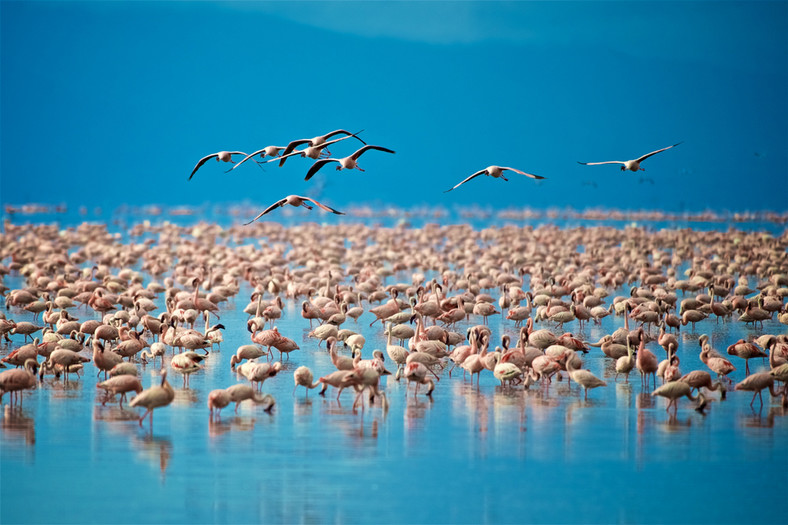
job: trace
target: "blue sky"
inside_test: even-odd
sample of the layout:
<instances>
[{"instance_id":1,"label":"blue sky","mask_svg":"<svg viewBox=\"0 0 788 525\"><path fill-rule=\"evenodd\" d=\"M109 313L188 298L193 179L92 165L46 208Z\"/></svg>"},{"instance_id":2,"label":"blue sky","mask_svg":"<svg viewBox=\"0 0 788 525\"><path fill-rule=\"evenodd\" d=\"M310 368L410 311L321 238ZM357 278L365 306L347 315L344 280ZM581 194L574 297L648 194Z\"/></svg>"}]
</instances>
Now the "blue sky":
<instances>
[{"instance_id":1,"label":"blue sky","mask_svg":"<svg viewBox=\"0 0 788 525\"><path fill-rule=\"evenodd\" d=\"M788 177L788 2L174 2L1 2L0 141L0 202L5 203L45 202L78 205L198 204L250 201L264 206L290 193L312 196L340 209L352 203L524 206L551 206L735 210L786 209ZM293 158L281 169L269 163L264 172L249 163L226 175L227 164L208 163L187 183L190 171L200 157L223 149L249 151L338 129L361 130L364 141L397 150L396 155L371 151L359 159L365 172L323 169L309 182L302 181L311 162ZM442 192L475 171L492 164L511 166L547 177L543 182L512 175L509 182L481 177L446 195ZM681 146L648 159L641 173L621 172L617 166L580 166L577 161L627 160L683 140ZM349 140L333 147L334 156L348 156L358 145Z\"/></svg>"}]
</instances>

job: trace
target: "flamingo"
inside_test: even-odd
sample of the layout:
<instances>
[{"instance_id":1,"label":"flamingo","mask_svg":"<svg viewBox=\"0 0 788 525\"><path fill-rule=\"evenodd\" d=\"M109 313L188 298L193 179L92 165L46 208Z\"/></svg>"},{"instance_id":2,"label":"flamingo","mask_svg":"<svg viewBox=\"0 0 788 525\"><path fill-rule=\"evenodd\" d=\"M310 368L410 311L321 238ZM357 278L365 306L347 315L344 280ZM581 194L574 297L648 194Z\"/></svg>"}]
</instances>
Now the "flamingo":
<instances>
[{"instance_id":1,"label":"flamingo","mask_svg":"<svg viewBox=\"0 0 788 525\"><path fill-rule=\"evenodd\" d=\"M628 383L628 376L632 369L635 367L636 361L633 355L633 352L629 343L629 339L627 337L627 355L617 358L615 366L616 372L615 381L620 373L625 375L625 383Z\"/></svg>"},{"instance_id":2,"label":"flamingo","mask_svg":"<svg viewBox=\"0 0 788 525\"><path fill-rule=\"evenodd\" d=\"M677 400L680 398L685 396L692 401L700 400L699 407L705 403L705 398L701 392L697 396L693 396L691 392L692 389L688 383L681 381L672 381L664 384L654 390L651 394L653 396L661 396L670 399L665 411L669 411L672 405L674 408L674 415L677 410Z\"/></svg>"},{"instance_id":3,"label":"flamingo","mask_svg":"<svg viewBox=\"0 0 788 525\"><path fill-rule=\"evenodd\" d=\"M616 164L621 164L621 171L629 170L635 172L639 170L645 171L639 166L644 160L656 154L672 148L682 143L680 142L644 155L634 160L622 161L587 162L578 162L579 164L586 165Z\"/></svg>"},{"instance_id":4,"label":"flamingo","mask_svg":"<svg viewBox=\"0 0 788 525\"><path fill-rule=\"evenodd\" d=\"M338 171L344 169L356 169L363 172L364 170L357 165L358 158L367 151L372 150L381 151L394 154L395 151L381 146L369 145L365 145L349 156L342 158L328 158L317 160L308 171L304 180L309 180L324 166L329 163L334 162L339 164L336 168Z\"/></svg>"},{"instance_id":5,"label":"flamingo","mask_svg":"<svg viewBox=\"0 0 788 525\"><path fill-rule=\"evenodd\" d=\"M240 155L247 156L246 152L236 151L219 151L219 152L208 155L200 159L197 163L190 175L188 180L191 180L194 175L199 168L212 158L216 158L217 161L230 162L232 163L232 155Z\"/></svg>"},{"instance_id":6,"label":"flamingo","mask_svg":"<svg viewBox=\"0 0 788 525\"><path fill-rule=\"evenodd\" d=\"M130 408L139 406L147 410L138 421L141 428L143 421L149 413L150 415L150 428L152 433L152 424L153 410L156 408L167 406L174 400L175 392L171 385L167 381L167 369L161 371L162 380L159 386L155 385L143 391L133 398L129 404Z\"/></svg>"},{"instance_id":7,"label":"flamingo","mask_svg":"<svg viewBox=\"0 0 788 525\"><path fill-rule=\"evenodd\" d=\"M346 139L352 137L358 139L362 144L366 144L361 138L357 136L362 130L356 133L352 133L342 129L338 129L330 132L324 135L314 137L310 139L299 139L289 142L279 159L281 159L279 166L281 167L289 156L300 154L304 155L304 153L299 151L294 151L296 147L306 144L308 147L305 151L311 149L316 150L314 156L306 155L316 159L321 154L323 149L332 144ZM344 134L344 137L330 141L327 140L337 134ZM325 154L330 154L326 148Z\"/></svg>"},{"instance_id":8,"label":"flamingo","mask_svg":"<svg viewBox=\"0 0 788 525\"><path fill-rule=\"evenodd\" d=\"M725 376L736 370L736 369L729 360L720 356L718 357L711 356L712 348L707 344L703 344L702 350L700 356L701 359L707 367L718 375L718 380ZM729 382L732 382L729 377Z\"/></svg>"},{"instance_id":9,"label":"flamingo","mask_svg":"<svg viewBox=\"0 0 788 525\"><path fill-rule=\"evenodd\" d=\"M135 376L125 374L116 376L97 384L97 388L103 389L112 397L121 393L119 405L122 410L122 403L125 398L126 393L133 391L140 395L143 389L140 380ZM102 401L102 406L104 406L109 397Z\"/></svg>"},{"instance_id":10,"label":"flamingo","mask_svg":"<svg viewBox=\"0 0 788 525\"><path fill-rule=\"evenodd\" d=\"M768 355L752 343L748 343L745 339L741 339L727 348L727 353L730 355L735 355L745 360L745 375L749 377L749 359L760 357L768 357Z\"/></svg>"},{"instance_id":11,"label":"flamingo","mask_svg":"<svg viewBox=\"0 0 788 525\"><path fill-rule=\"evenodd\" d=\"M141 361L146 364L148 359L152 360L155 367L156 356L161 358L161 366L163 366L163 362L164 356L166 352L166 346L161 341L157 341L152 343L150 347L150 351L143 350L140 354ZM94 356L94 363L95 361L95 354Z\"/></svg>"},{"instance_id":12,"label":"flamingo","mask_svg":"<svg viewBox=\"0 0 788 525\"><path fill-rule=\"evenodd\" d=\"M258 392L261 388L265 380L276 375L282 368L282 362L276 362L272 364L266 363L247 362L238 369L240 373L246 377L252 384L256 384Z\"/></svg>"},{"instance_id":13,"label":"flamingo","mask_svg":"<svg viewBox=\"0 0 788 525\"><path fill-rule=\"evenodd\" d=\"M35 372L38 365L35 359L26 359L23 369L14 369L5 371L0 374L0 402L5 392L10 392L11 396L11 403L13 406L14 396L15 392L20 405L21 403L21 391L27 389L33 388L36 384Z\"/></svg>"},{"instance_id":14,"label":"flamingo","mask_svg":"<svg viewBox=\"0 0 788 525\"><path fill-rule=\"evenodd\" d=\"M704 387L712 391L721 390L721 400L726 399L726 392L721 380L713 384L710 374L705 371L695 370L683 375L679 380L689 384L694 389L698 389Z\"/></svg>"},{"instance_id":15,"label":"flamingo","mask_svg":"<svg viewBox=\"0 0 788 525\"><path fill-rule=\"evenodd\" d=\"M290 195L271 205L253 219L245 224L246 225L250 224L256 221L260 218L278 207L281 207L288 204L295 207L303 206L309 210L313 209L313 207L305 203L310 202L324 210L339 215L344 215L344 213L336 210L315 200L308 197L294 195Z\"/></svg>"},{"instance_id":16,"label":"flamingo","mask_svg":"<svg viewBox=\"0 0 788 525\"><path fill-rule=\"evenodd\" d=\"M1 359L0 362L4 362L19 367L24 367L25 362L29 359L37 360L38 353L39 338L35 338L33 342L26 344L19 348L13 351L7 356Z\"/></svg>"},{"instance_id":17,"label":"flamingo","mask_svg":"<svg viewBox=\"0 0 788 525\"><path fill-rule=\"evenodd\" d=\"M749 376L735 386L735 390L750 391L755 392L749 406L753 405L755 397L758 396L762 405L763 403L761 391L768 388L772 397L778 397L781 393L774 390L774 376L769 372L759 372Z\"/></svg>"},{"instance_id":18,"label":"flamingo","mask_svg":"<svg viewBox=\"0 0 788 525\"><path fill-rule=\"evenodd\" d=\"M362 395L365 390L370 390L370 400L375 395L381 395L384 400L384 408L385 406L385 396L379 389L379 382L380 376L376 369L369 367L365 368L356 368L348 373L344 378L341 384L344 388L351 386L357 389L357 393L353 405L354 410Z\"/></svg>"},{"instance_id":19,"label":"flamingo","mask_svg":"<svg viewBox=\"0 0 788 525\"><path fill-rule=\"evenodd\" d=\"M502 387L507 384L511 385L512 381L521 379L524 371L512 362L504 362L498 361L493 370L494 377L500 381Z\"/></svg>"},{"instance_id":20,"label":"flamingo","mask_svg":"<svg viewBox=\"0 0 788 525\"><path fill-rule=\"evenodd\" d=\"M63 367L65 373L64 376L64 382L67 382L70 368L79 366L81 367L82 363L90 362L90 359L72 351L60 348L58 348L52 352L47 360L43 363L39 372L39 375L42 379L46 370L53 370L57 366Z\"/></svg>"},{"instance_id":21,"label":"flamingo","mask_svg":"<svg viewBox=\"0 0 788 525\"><path fill-rule=\"evenodd\" d=\"M275 404L274 398L270 394L260 395L252 386L245 384L236 384L226 389L226 391L229 396L231 402L235 402L235 413L236 413L241 402L247 400L252 400L255 404L264 404L264 411L269 412L270 413Z\"/></svg>"},{"instance_id":22,"label":"flamingo","mask_svg":"<svg viewBox=\"0 0 788 525\"><path fill-rule=\"evenodd\" d=\"M474 178L481 175L485 175L497 178L501 178L505 181L509 181L503 174L503 172L509 170L519 174L521 174L533 179L544 179L544 177L524 172L515 168L498 166L493 165L474 173L451 188L443 192L445 193L451 191Z\"/></svg>"},{"instance_id":23,"label":"flamingo","mask_svg":"<svg viewBox=\"0 0 788 525\"><path fill-rule=\"evenodd\" d=\"M298 386L304 386L306 390L306 395L308 398L308 391L320 385L320 382L313 383L313 379L314 377L312 372L307 366L299 366L294 372L294 385L293 396Z\"/></svg>"},{"instance_id":24,"label":"flamingo","mask_svg":"<svg viewBox=\"0 0 788 525\"><path fill-rule=\"evenodd\" d=\"M656 387L656 374L658 367L657 357L649 350L645 348L645 339L642 337L636 357L636 366L641 374L642 384L646 389L648 386L648 375L653 375L653 383Z\"/></svg>"},{"instance_id":25,"label":"flamingo","mask_svg":"<svg viewBox=\"0 0 788 525\"><path fill-rule=\"evenodd\" d=\"M587 393L589 389L603 386L607 386L607 383L593 375L589 370L576 368L572 359L571 358L575 353L574 351L570 350L566 360L566 368L568 373L572 380L579 384L584 390L584 400L587 400Z\"/></svg>"},{"instance_id":26,"label":"flamingo","mask_svg":"<svg viewBox=\"0 0 788 525\"><path fill-rule=\"evenodd\" d=\"M319 378L318 382L322 384L322 388L318 395L324 396L328 386L332 386L338 389L337 400L339 400L340 395L344 388L343 383L347 375L351 373L353 369L348 369L346 370L338 370Z\"/></svg>"},{"instance_id":27,"label":"flamingo","mask_svg":"<svg viewBox=\"0 0 788 525\"><path fill-rule=\"evenodd\" d=\"M250 154L246 156L240 161L234 164L235 165L226 172L232 171L240 166L250 159L254 157L259 154L261 159L263 159L267 156L272 157L276 157L288 146L275 146L267 146Z\"/></svg>"},{"instance_id":28,"label":"flamingo","mask_svg":"<svg viewBox=\"0 0 788 525\"><path fill-rule=\"evenodd\" d=\"M170 362L170 366L175 370L183 374L183 388L189 388L189 383L190 375L195 372L196 372L204 367L199 363L206 357L191 351L188 351L175 355Z\"/></svg>"},{"instance_id":29,"label":"flamingo","mask_svg":"<svg viewBox=\"0 0 788 525\"><path fill-rule=\"evenodd\" d=\"M209 392L207 403L209 410L209 417L212 421L215 417L220 417L221 411L224 408L230 403L231 399L230 394L224 389L216 389Z\"/></svg>"},{"instance_id":30,"label":"flamingo","mask_svg":"<svg viewBox=\"0 0 788 525\"><path fill-rule=\"evenodd\" d=\"M268 355L267 353L256 345L242 345L238 347L236 354L231 357L230 363L231 365L231 370L235 370L237 364L245 360L249 360L256 359L263 356Z\"/></svg>"},{"instance_id":31,"label":"flamingo","mask_svg":"<svg viewBox=\"0 0 788 525\"><path fill-rule=\"evenodd\" d=\"M418 362L412 362L407 364L404 371L404 376L408 381L408 386L410 382L416 383L416 387L414 391L414 398L417 394L419 385L423 384L427 384L428 386L427 396L431 396L436 384L426 374L431 371L423 364Z\"/></svg>"}]
</instances>

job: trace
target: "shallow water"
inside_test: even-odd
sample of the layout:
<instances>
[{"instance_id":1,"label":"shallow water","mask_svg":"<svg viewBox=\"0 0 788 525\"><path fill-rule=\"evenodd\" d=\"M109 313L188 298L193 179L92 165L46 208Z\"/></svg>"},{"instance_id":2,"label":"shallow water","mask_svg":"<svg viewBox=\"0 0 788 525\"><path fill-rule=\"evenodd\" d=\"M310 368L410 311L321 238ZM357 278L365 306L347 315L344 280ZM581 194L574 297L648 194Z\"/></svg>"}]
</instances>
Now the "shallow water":
<instances>
[{"instance_id":1,"label":"shallow water","mask_svg":"<svg viewBox=\"0 0 788 525\"><path fill-rule=\"evenodd\" d=\"M208 422L207 392L240 382L228 364L237 347L249 342L244 309L252 289L246 284L235 298L221 306L225 341L210 354L204 371L192 375L190 389L181 389L181 377L172 371L168 377L177 392L173 405L155 411L152 428L137 426L137 410L100 403L93 366L65 383L49 376L37 390L24 393L22 409L6 407L2 420L0 459L0 523L171 522L206 523L373 523L626 522L777 523L785 520L781 504L788 463L788 420L785 409L765 395L763 408L750 407L751 394L731 391L722 403L716 393L706 416L694 411L694 404L682 398L675 419L665 411L666 401L643 390L636 372L615 382L613 364L596 347L583 357L584 367L608 381L608 386L592 390L584 402L581 388L561 380L547 388L505 389L486 371L478 387L458 373L443 372L431 399L389 376L382 381L390 406L386 411L378 404L353 411L353 394L346 390L338 403L332 388L325 399L301 388L293 395L292 370L307 364L318 377L334 370L323 344L319 349L300 315L300 302L286 301L278 330L300 343L280 374L266 381L263 389L278 401L272 415L246 402L236 413L226 407L219 423ZM681 372L705 368L698 358L698 335L708 333L713 347L722 350L740 338L767 333L785 333L785 326L772 321L759 328L707 320L680 331ZM369 328L372 315L366 312L355 325L351 319L344 325L366 336L365 358L376 348L386 348L379 323ZM594 342L624 323L622 317L610 317L580 330L574 322L564 328ZM502 334L517 334L512 322L492 317L493 346ZM143 387L158 382L158 365L142 367ZM744 378L744 362L734 357L734 383ZM30 321L32 315L11 309L8 317ZM409 273L390 276L386 283L409 281ZM80 321L93 317L85 309L77 309ZM769 365L752 359L752 372ZM19 285L18 276L4 281L11 288ZM659 359L665 358L660 348L651 346ZM5 355L12 349L4 342L0 354ZM13 335L15 348L22 339Z\"/></svg>"}]
</instances>

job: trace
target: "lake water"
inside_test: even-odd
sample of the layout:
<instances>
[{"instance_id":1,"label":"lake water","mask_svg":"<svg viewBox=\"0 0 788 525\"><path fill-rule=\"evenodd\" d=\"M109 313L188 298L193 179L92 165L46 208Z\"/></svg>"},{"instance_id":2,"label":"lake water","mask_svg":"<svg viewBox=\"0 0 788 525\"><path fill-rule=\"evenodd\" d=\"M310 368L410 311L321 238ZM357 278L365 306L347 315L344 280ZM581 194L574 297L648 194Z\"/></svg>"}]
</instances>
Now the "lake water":
<instances>
[{"instance_id":1,"label":"lake water","mask_svg":"<svg viewBox=\"0 0 788 525\"><path fill-rule=\"evenodd\" d=\"M100 404L93 365L86 366L86 373L65 383L48 376L36 390L25 392L21 409L5 406L0 437L0 523L533 523L786 523L783 501L788 463L788 421L785 410L765 393L763 408L750 406L751 394L731 391L722 403L717 394L705 416L693 410L694 404L682 398L675 418L665 412L666 401L642 391L637 371L615 383L613 363L596 347L583 357L584 366L609 384L591 391L586 402L578 385L556 380L549 388L503 389L489 371L482 374L479 387L455 373L443 372L431 400L390 376L381 383L390 405L353 410L353 395L347 390L337 403L332 388L325 399L301 388L293 395L293 369L307 364L318 377L334 370L326 350L306 336L310 329L300 315L300 301L286 300L278 330L300 343L280 374L266 381L263 390L277 398L273 414L244 402L236 415L230 405L216 424L208 421L207 392L241 382L228 364L237 347L250 342L243 310L253 290L245 283L237 296L221 306L225 341L207 359L205 370L192 375L189 389L182 389L180 374L168 375L177 395L171 406L155 410L153 429L137 426L138 410ZM723 350L741 337L785 333L787 327L771 320L756 329L737 322L717 323L711 319L680 330L681 371L706 370L699 358L698 335L708 333L715 348ZM351 319L344 325L366 336L365 357L386 345L379 322L370 328L371 314L365 312L356 325ZM593 342L624 324L621 316L579 329L575 321L564 328ZM502 334L517 335L512 321L491 317L494 345ZM144 388L158 381L158 365L141 366ZM22 343L18 335L0 346L2 356ZM33 319L31 314L12 308L6 315L18 321ZM731 376L735 383L745 378L743 362L733 357L737 369ZM389 277L387 283L411 281L409 271ZM2 281L12 289L22 285L18 274ZM98 316L82 308L73 311L82 320ZM766 361L752 360L751 371L768 368ZM665 358L661 348L651 346L659 359ZM628 295L628 287L610 295Z\"/></svg>"}]
</instances>

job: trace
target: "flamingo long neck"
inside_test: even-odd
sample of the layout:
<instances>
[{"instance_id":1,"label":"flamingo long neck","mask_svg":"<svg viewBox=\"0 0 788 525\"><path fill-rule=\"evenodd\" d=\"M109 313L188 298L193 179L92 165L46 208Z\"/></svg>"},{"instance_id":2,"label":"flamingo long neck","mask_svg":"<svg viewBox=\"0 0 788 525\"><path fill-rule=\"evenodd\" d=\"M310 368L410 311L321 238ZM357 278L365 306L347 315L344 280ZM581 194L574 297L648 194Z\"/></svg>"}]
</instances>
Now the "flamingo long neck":
<instances>
[{"instance_id":1,"label":"flamingo long neck","mask_svg":"<svg viewBox=\"0 0 788 525\"><path fill-rule=\"evenodd\" d=\"M567 370L570 374L578 369L574 365L573 360L575 356L575 352L573 350L569 350L565 355L566 359L565 360L565 365Z\"/></svg>"},{"instance_id":2,"label":"flamingo long neck","mask_svg":"<svg viewBox=\"0 0 788 525\"><path fill-rule=\"evenodd\" d=\"M774 343L771 339L766 346L769 353L769 364L771 369L775 369L778 365L776 361L775 351L776 349L776 338Z\"/></svg>"},{"instance_id":3,"label":"flamingo long neck","mask_svg":"<svg viewBox=\"0 0 788 525\"><path fill-rule=\"evenodd\" d=\"M260 317L261 312L262 300L262 292L258 292L258 298L256 308L256 313L255 317Z\"/></svg>"},{"instance_id":4,"label":"flamingo long neck","mask_svg":"<svg viewBox=\"0 0 788 525\"><path fill-rule=\"evenodd\" d=\"M645 347L645 340L641 339L638 350L636 360L639 366L642 362L642 358L644 353Z\"/></svg>"}]
</instances>

